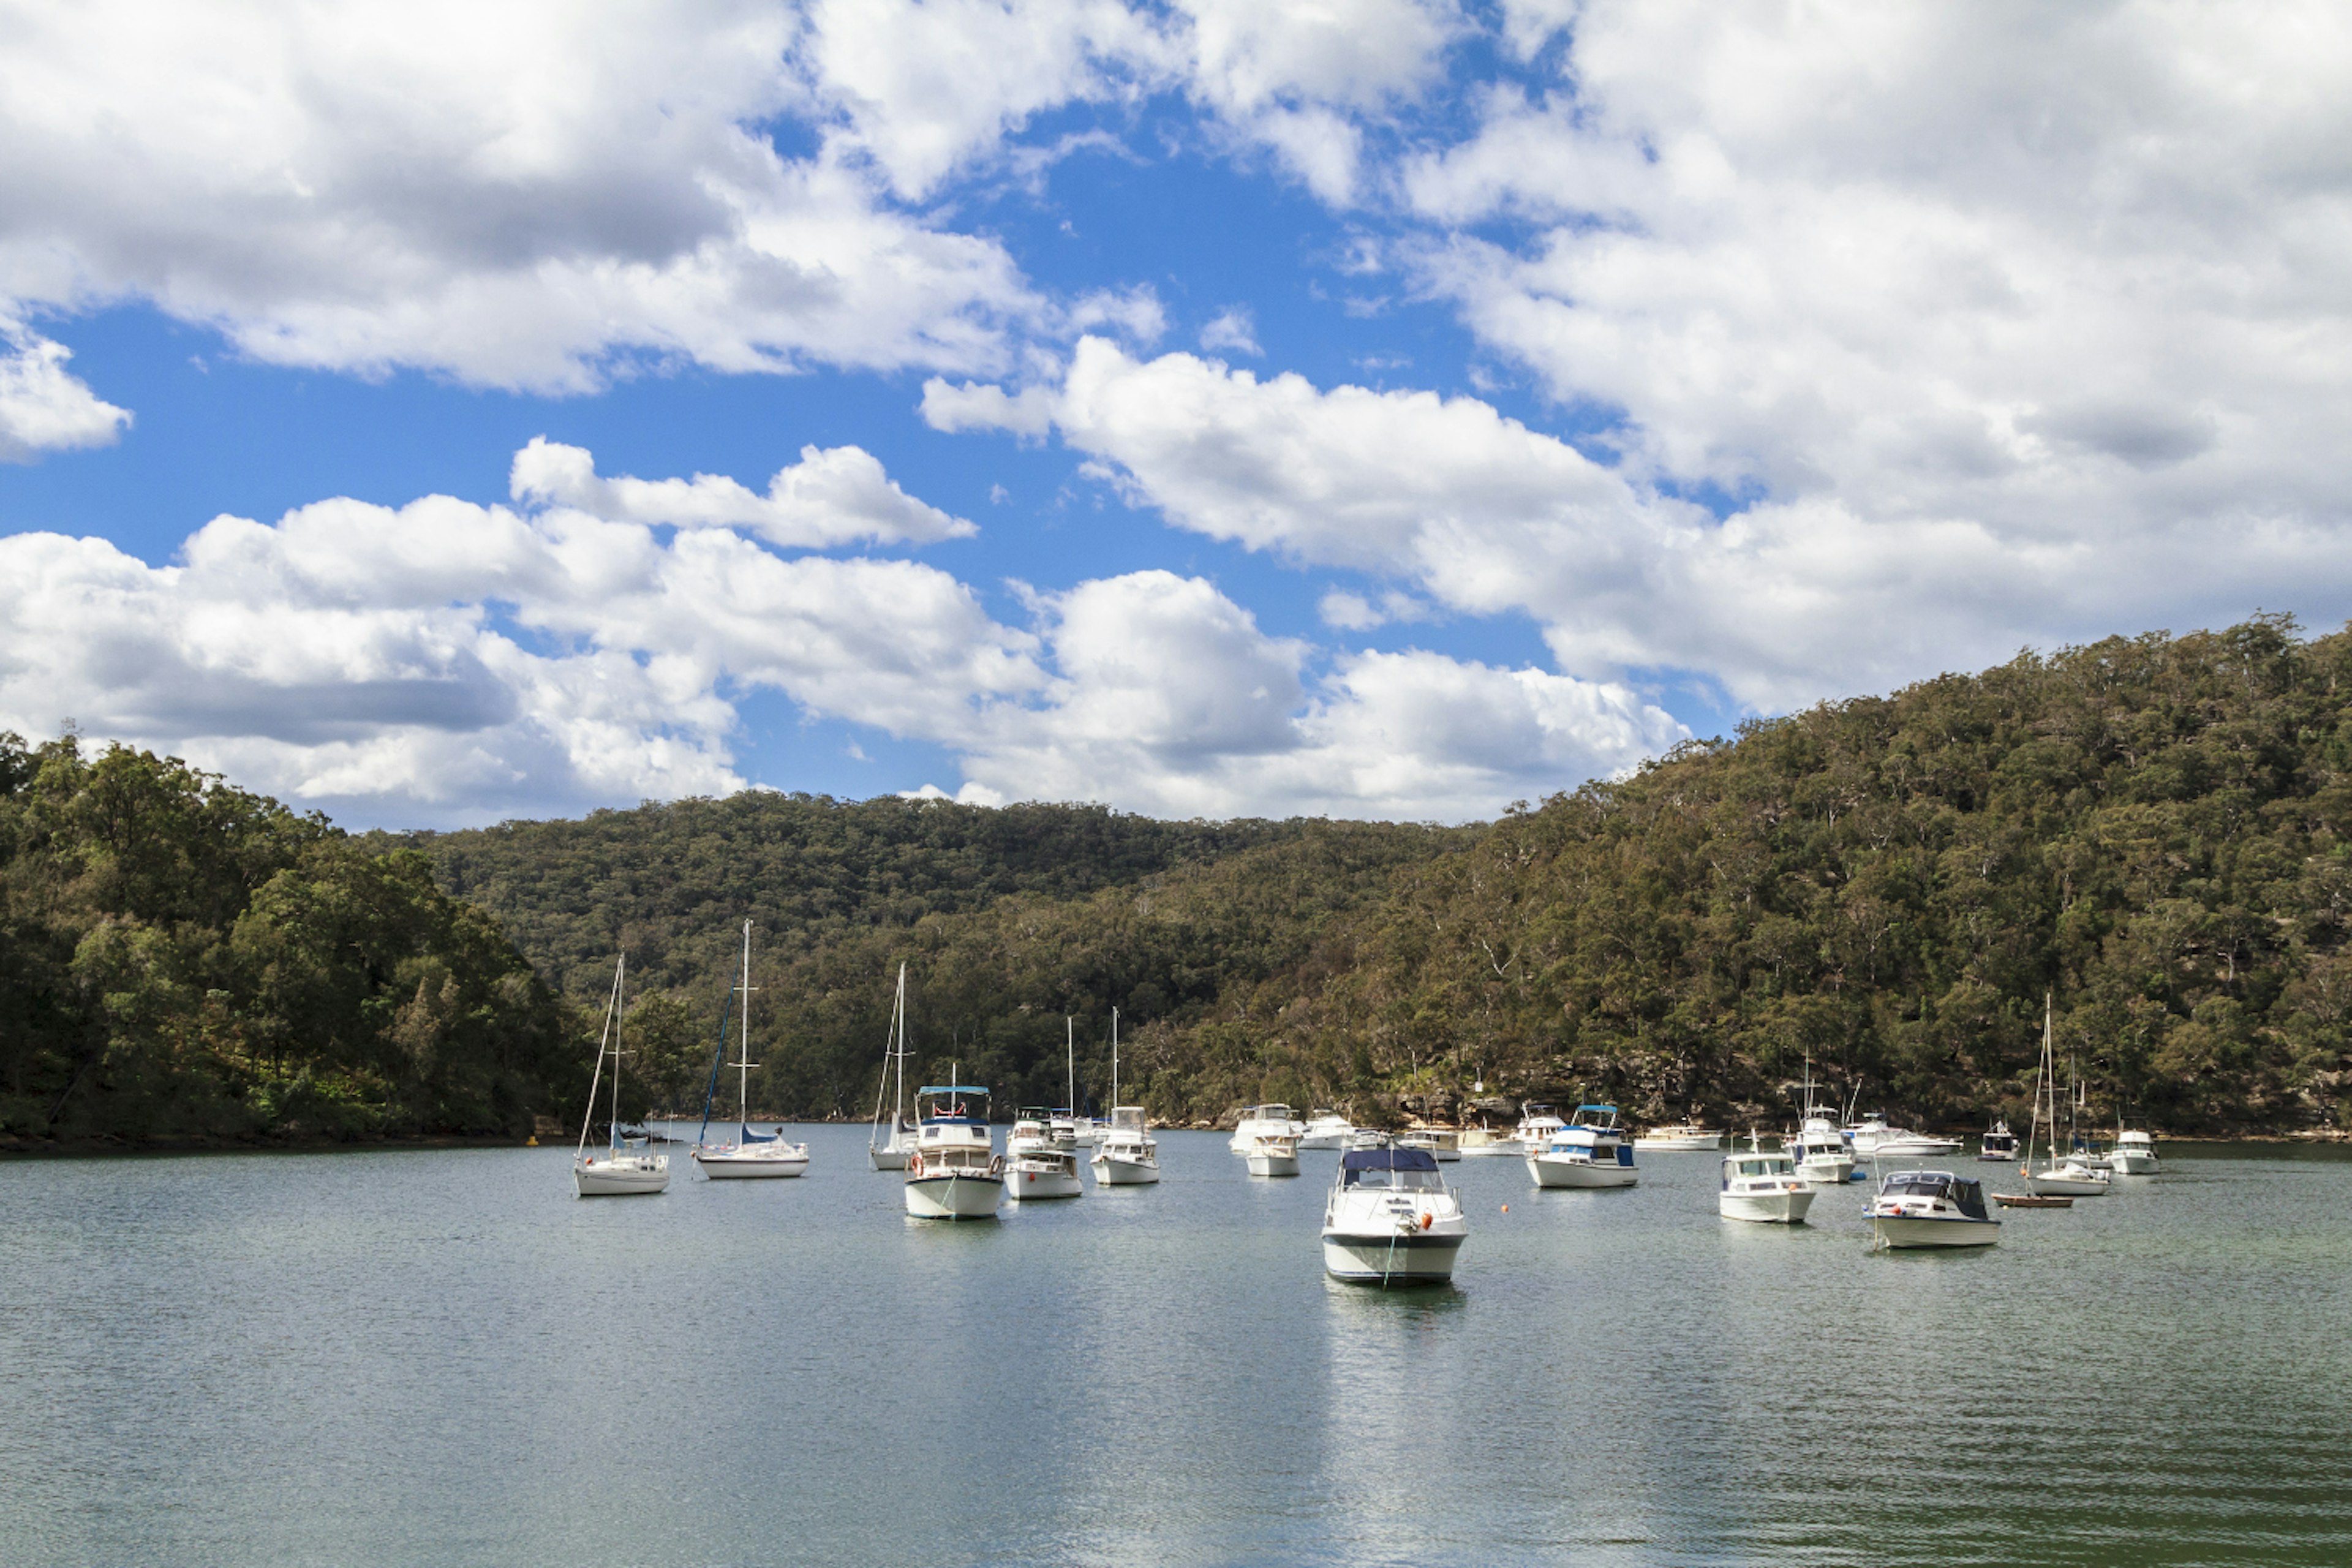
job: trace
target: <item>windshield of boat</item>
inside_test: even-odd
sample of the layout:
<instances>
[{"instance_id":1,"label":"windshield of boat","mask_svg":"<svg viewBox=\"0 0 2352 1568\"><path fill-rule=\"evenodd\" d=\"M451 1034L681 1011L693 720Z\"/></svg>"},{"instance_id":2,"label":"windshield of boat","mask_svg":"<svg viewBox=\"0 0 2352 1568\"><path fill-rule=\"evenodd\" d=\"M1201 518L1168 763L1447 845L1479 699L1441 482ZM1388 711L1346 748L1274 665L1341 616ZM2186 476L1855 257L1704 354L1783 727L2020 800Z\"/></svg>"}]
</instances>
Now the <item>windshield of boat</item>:
<instances>
[{"instance_id":1,"label":"windshield of boat","mask_svg":"<svg viewBox=\"0 0 2352 1568\"><path fill-rule=\"evenodd\" d=\"M1949 1199L1968 1217L1981 1219L1989 1217L1981 1184L1973 1179L1957 1178L1947 1173L1899 1173L1889 1177L1882 1189L1881 1196L1910 1196Z\"/></svg>"},{"instance_id":2,"label":"windshield of boat","mask_svg":"<svg viewBox=\"0 0 2352 1568\"><path fill-rule=\"evenodd\" d=\"M1362 1186L1412 1191L1443 1191L1443 1180L1433 1156L1428 1151L1405 1147L1352 1150L1342 1155L1342 1186L1349 1187Z\"/></svg>"}]
</instances>

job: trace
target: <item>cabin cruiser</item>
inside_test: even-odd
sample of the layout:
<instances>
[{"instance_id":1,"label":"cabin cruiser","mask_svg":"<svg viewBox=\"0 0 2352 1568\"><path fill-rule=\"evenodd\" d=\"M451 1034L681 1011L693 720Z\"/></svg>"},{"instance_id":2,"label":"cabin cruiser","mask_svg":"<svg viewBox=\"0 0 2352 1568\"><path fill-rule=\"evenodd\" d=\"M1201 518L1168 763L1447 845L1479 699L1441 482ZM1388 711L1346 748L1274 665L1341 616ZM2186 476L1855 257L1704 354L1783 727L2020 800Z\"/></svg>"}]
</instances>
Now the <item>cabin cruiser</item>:
<instances>
[{"instance_id":1,"label":"cabin cruiser","mask_svg":"<svg viewBox=\"0 0 2352 1568\"><path fill-rule=\"evenodd\" d=\"M1297 1176L1299 1173L1297 1140L1284 1135L1265 1135L1255 1140L1245 1155L1248 1172L1253 1175L1271 1177Z\"/></svg>"},{"instance_id":2,"label":"cabin cruiser","mask_svg":"<svg viewBox=\"0 0 2352 1568\"><path fill-rule=\"evenodd\" d=\"M994 1217L1005 1191L1003 1161L994 1151L987 1114L988 1089L975 1086L951 1084L922 1087L918 1092L919 1119L917 1145L905 1168L904 1201L907 1213L915 1217L957 1220Z\"/></svg>"},{"instance_id":3,"label":"cabin cruiser","mask_svg":"<svg viewBox=\"0 0 2352 1568\"><path fill-rule=\"evenodd\" d=\"M1091 1159L1097 1185L1148 1184L1160 1181L1156 1140L1150 1135L1143 1109L1136 1106L1116 1106L1112 1111L1110 1121Z\"/></svg>"},{"instance_id":4,"label":"cabin cruiser","mask_svg":"<svg viewBox=\"0 0 2352 1568\"><path fill-rule=\"evenodd\" d=\"M2019 1157L2019 1139L2003 1120L1999 1120L1981 1136L1979 1161L2005 1163Z\"/></svg>"},{"instance_id":5,"label":"cabin cruiser","mask_svg":"<svg viewBox=\"0 0 2352 1568\"><path fill-rule=\"evenodd\" d=\"M1721 1134L1716 1131L1696 1124L1685 1123L1657 1126L1633 1139L1633 1147L1639 1152L1716 1152L1721 1148Z\"/></svg>"},{"instance_id":6,"label":"cabin cruiser","mask_svg":"<svg viewBox=\"0 0 2352 1568\"><path fill-rule=\"evenodd\" d=\"M2143 1131L2120 1131L2108 1154L2109 1169L2116 1174L2153 1175L2158 1168L2158 1159L2152 1135Z\"/></svg>"},{"instance_id":7,"label":"cabin cruiser","mask_svg":"<svg viewBox=\"0 0 2352 1568\"><path fill-rule=\"evenodd\" d=\"M1076 1151L1054 1146L1049 1142L1040 1142L1017 1152L1009 1147L1003 1163L1006 1197L1017 1202L1078 1197L1084 1194Z\"/></svg>"},{"instance_id":8,"label":"cabin cruiser","mask_svg":"<svg viewBox=\"0 0 2352 1568\"><path fill-rule=\"evenodd\" d=\"M1297 1147L1302 1151L1335 1151L1343 1148L1354 1129L1347 1118L1336 1110L1326 1107L1311 1110L1297 1141Z\"/></svg>"},{"instance_id":9,"label":"cabin cruiser","mask_svg":"<svg viewBox=\"0 0 2352 1568\"><path fill-rule=\"evenodd\" d=\"M1326 1271L1339 1280L1368 1283L1442 1282L1449 1280L1468 1228L1458 1194L1445 1185L1434 1158L1427 1150L1399 1147L1384 1139L1380 1145L1350 1147L1341 1154L1340 1166L1328 1198L1321 1234Z\"/></svg>"},{"instance_id":10,"label":"cabin cruiser","mask_svg":"<svg viewBox=\"0 0 2352 1568\"><path fill-rule=\"evenodd\" d=\"M1875 1246L1887 1248L1948 1247L1986 1246L1998 1242L2000 1222L1990 1214L1980 1181L1938 1171L1910 1171L1889 1174L1865 1211L1875 1235Z\"/></svg>"},{"instance_id":11,"label":"cabin cruiser","mask_svg":"<svg viewBox=\"0 0 2352 1568\"><path fill-rule=\"evenodd\" d=\"M1890 1125L1882 1112L1874 1111L1866 1114L1863 1121L1843 1130L1854 1155L1860 1158L1906 1158L1936 1157L1960 1152L1962 1141L1908 1131Z\"/></svg>"},{"instance_id":12,"label":"cabin cruiser","mask_svg":"<svg viewBox=\"0 0 2352 1568\"><path fill-rule=\"evenodd\" d=\"M1806 1116L1799 1132L1784 1140L1784 1151L1791 1159L1799 1176L1816 1187L1842 1186L1852 1178L1855 1163L1853 1152L1836 1125L1827 1117L1816 1114Z\"/></svg>"},{"instance_id":13,"label":"cabin cruiser","mask_svg":"<svg viewBox=\"0 0 2352 1568\"><path fill-rule=\"evenodd\" d=\"M1507 1132L1497 1132L1483 1127L1465 1130L1459 1138L1459 1152L1465 1157L1518 1157L1527 1152L1526 1147L1515 1137Z\"/></svg>"},{"instance_id":14,"label":"cabin cruiser","mask_svg":"<svg viewBox=\"0 0 2352 1568\"><path fill-rule=\"evenodd\" d=\"M1511 1141L1517 1144L1518 1152L1530 1155L1543 1149L1552 1136L1566 1125L1553 1111L1549 1104L1523 1102L1522 1117L1510 1134Z\"/></svg>"},{"instance_id":15,"label":"cabin cruiser","mask_svg":"<svg viewBox=\"0 0 2352 1568\"><path fill-rule=\"evenodd\" d=\"M1723 1156L1717 1210L1723 1218L1767 1223L1802 1224L1815 1194L1811 1186L1797 1176L1791 1158L1784 1152L1764 1152L1752 1135L1749 1149Z\"/></svg>"},{"instance_id":16,"label":"cabin cruiser","mask_svg":"<svg viewBox=\"0 0 2352 1568\"><path fill-rule=\"evenodd\" d=\"M1092 1119L1079 1115L1070 1108L1055 1108L1048 1113L1047 1129L1049 1137L1056 1146L1071 1149L1092 1146L1097 1142L1097 1129Z\"/></svg>"},{"instance_id":17,"label":"cabin cruiser","mask_svg":"<svg viewBox=\"0 0 2352 1568\"><path fill-rule=\"evenodd\" d=\"M1246 1153L1256 1138L1276 1136L1297 1139L1306 1132L1306 1125L1295 1117L1289 1106L1282 1104L1268 1104L1250 1107L1242 1115L1228 1145L1234 1153Z\"/></svg>"},{"instance_id":18,"label":"cabin cruiser","mask_svg":"<svg viewBox=\"0 0 2352 1568\"><path fill-rule=\"evenodd\" d=\"M1577 1108L1572 1119L1526 1156L1527 1169L1538 1188L1608 1188L1633 1186L1638 1179L1632 1144L1619 1126L1616 1106L1587 1103Z\"/></svg>"},{"instance_id":19,"label":"cabin cruiser","mask_svg":"<svg viewBox=\"0 0 2352 1568\"><path fill-rule=\"evenodd\" d=\"M1399 1146L1419 1148L1430 1152L1441 1163L1457 1162L1461 1156L1459 1134L1455 1130L1440 1128L1417 1128L1398 1135L1396 1141Z\"/></svg>"},{"instance_id":20,"label":"cabin cruiser","mask_svg":"<svg viewBox=\"0 0 2352 1568\"><path fill-rule=\"evenodd\" d=\"M1047 1112L1040 1108L1019 1108L1014 1114L1014 1120L1008 1134L1005 1153L1008 1159L1025 1152L1049 1152L1057 1148L1066 1149L1071 1146L1055 1139Z\"/></svg>"}]
</instances>

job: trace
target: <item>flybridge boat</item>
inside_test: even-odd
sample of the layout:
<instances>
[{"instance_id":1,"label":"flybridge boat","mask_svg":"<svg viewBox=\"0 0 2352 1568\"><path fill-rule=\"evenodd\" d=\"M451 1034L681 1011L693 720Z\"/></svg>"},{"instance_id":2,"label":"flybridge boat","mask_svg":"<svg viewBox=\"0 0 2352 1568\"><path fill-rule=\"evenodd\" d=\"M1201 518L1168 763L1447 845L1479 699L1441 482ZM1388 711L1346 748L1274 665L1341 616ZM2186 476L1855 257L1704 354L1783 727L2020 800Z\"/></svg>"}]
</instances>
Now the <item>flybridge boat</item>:
<instances>
[{"instance_id":1,"label":"flybridge boat","mask_svg":"<svg viewBox=\"0 0 2352 1568\"><path fill-rule=\"evenodd\" d=\"M1815 1187L1842 1186L1852 1178L1855 1163L1853 1152L1834 1122L1825 1116L1809 1115L1797 1133L1784 1140L1784 1152L1791 1158L1798 1174Z\"/></svg>"},{"instance_id":2,"label":"flybridge boat","mask_svg":"<svg viewBox=\"0 0 2352 1568\"><path fill-rule=\"evenodd\" d=\"M1004 1164L994 1151L987 1116L988 1089L976 1086L950 1084L923 1087L917 1091L919 1114L917 1147L907 1163L904 1190L906 1212L911 1216L953 1220L990 1218L996 1215L1005 1189Z\"/></svg>"},{"instance_id":3,"label":"flybridge boat","mask_svg":"<svg viewBox=\"0 0 2352 1568\"><path fill-rule=\"evenodd\" d=\"M1797 1176L1790 1158L1785 1152L1762 1151L1752 1136L1749 1150L1723 1156L1718 1210L1723 1218L1767 1223L1802 1224L1815 1194L1811 1187Z\"/></svg>"},{"instance_id":4,"label":"flybridge boat","mask_svg":"<svg viewBox=\"0 0 2352 1568\"><path fill-rule=\"evenodd\" d=\"M1149 1132L1144 1108L1133 1106L1114 1106L1108 1128L1092 1156L1097 1185L1150 1184L1160 1180L1156 1142Z\"/></svg>"},{"instance_id":5,"label":"flybridge boat","mask_svg":"<svg viewBox=\"0 0 2352 1568\"><path fill-rule=\"evenodd\" d=\"M1882 1112L1868 1112L1863 1121L1844 1130L1844 1134L1855 1156L1866 1158L1898 1158L1936 1157L1958 1152L1962 1147L1961 1141L1909 1131L1889 1125Z\"/></svg>"},{"instance_id":6,"label":"flybridge boat","mask_svg":"<svg viewBox=\"0 0 2352 1568\"><path fill-rule=\"evenodd\" d=\"M1588 1104L1579 1106L1571 1121L1556 1131L1541 1147L1530 1151L1526 1159L1528 1173L1539 1188L1608 1188L1633 1186L1638 1179L1632 1144L1618 1125L1618 1110L1613 1105Z\"/></svg>"},{"instance_id":7,"label":"flybridge boat","mask_svg":"<svg viewBox=\"0 0 2352 1568\"><path fill-rule=\"evenodd\" d=\"M1007 1197L1016 1201L1081 1196L1083 1190L1074 1145L1055 1139L1047 1110L1034 1108L1018 1111L1007 1142L1004 1162Z\"/></svg>"},{"instance_id":8,"label":"flybridge boat","mask_svg":"<svg viewBox=\"0 0 2352 1568\"><path fill-rule=\"evenodd\" d=\"M1890 1174L1865 1211L1874 1233L1876 1247L1886 1248L1985 1247L1998 1242L2000 1222L1990 1215L1981 1182L1938 1171L1911 1171Z\"/></svg>"},{"instance_id":9,"label":"flybridge boat","mask_svg":"<svg viewBox=\"0 0 2352 1568\"><path fill-rule=\"evenodd\" d=\"M1549 1104L1523 1102L1522 1117L1511 1132L1509 1141L1517 1145L1516 1152L1532 1154L1541 1150L1554 1134L1566 1125L1553 1111Z\"/></svg>"},{"instance_id":10,"label":"flybridge boat","mask_svg":"<svg viewBox=\"0 0 2352 1568\"><path fill-rule=\"evenodd\" d=\"M1633 1146L1637 1152L1716 1152L1721 1148L1721 1134L1716 1131L1696 1124L1660 1125L1633 1139Z\"/></svg>"},{"instance_id":11,"label":"flybridge boat","mask_svg":"<svg viewBox=\"0 0 2352 1568\"><path fill-rule=\"evenodd\" d=\"M1366 1147L1360 1142L1342 1153L1339 1169L1327 1201L1321 1237L1327 1271L1336 1279L1370 1283L1440 1283L1449 1280L1468 1229L1458 1193L1445 1185L1434 1158L1427 1151L1387 1145Z\"/></svg>"},{"instance_id":12,"label":"flybridge boat","mask_svg":"<svg viewBox=\"0 0 2352 1568\"><path fill-rule=\"evenodd\" d=\"M2109 1169L2116 1174L2153 1175L2158 1168L2158 1159L2152 1135L2143 1131L2119 1131L2115 1142L2108 1153Z\"/></svg>"},{"instance_id":13,"label":"flybridge boat","mask_svg":"<svg viewBox=\"0 0 2352 1568\"><path fill-rule=\"evenodd\" d=\"M621 1047L622 1004L625 992L625 954L616 962L615 978L609 1000L583 1131L573 1166L576 1194L580 1196L655 1194L666 1190L669 1178L667 1156L646 1152L646 1140L625 1140L621 1136L618 1111ZM601 1155L589 1152L587 1140L593 1125L594 1103L607 1054L613 1058L614 1077L607 1151Z\"/></svg>"},{"instance_id":14,"label":"flybridge boat","mask_svg":"<svg viewBox=\"0 0 2352 1568\"><path fill-rule=\"evenodd\" d=\"M1344 1147L1354 1130L1347 1118L1328 1108L1318 1108L1311 1110L1297 1142L1299 1150L1335 1151Z\"/></svg>"},{"instance_id":15,"label":"flybridge boat","mask_svg":"<svg viewBox=\"0 0 2352 1568\"><path fill-rule=\"evenodd\" d=\"M1247 1153L1255 1142L1261 1137L1276 1136L1297 1139L1304 1135L1307 1125L1295 1117L1289 1106L1282 1104L1268 1104L1250 1107L1244 1112L1229 1142L1229 1147L1236 1153Z\"/></svg>"},{"instance_id":16,"label":"flybridge boat","mask_svg":"<svg viewBox=\"0 0 2352 1568\"><path fill-rule=\"evenodd\" d=\"M1982 1162L2005 1163L2019 1157L2019 1140L2004 1120L1997 1120L1982 1137L1978 1159Z\"/></svg>"},{"instance_id":17,"label":"flybridge boat","mask_svg":"<svg viewBox=\"0 0 2352 1568\"><path fill-rule=\"evenodd\" d=\"M713 1143L709 1139L711 1102L725 1056L726 1019L722 1016L718 1057L707 1092L702 1126L691 1156L709 1180L799 1177L811 1163L807 1144L784 1142L781 1134L754 1133L748 1121L748 1072L753 1065L749 1059L750 958L751 921L744 921L741 979L738 989L743 999L740 1039L739 1077L739 1124L734 1141Z\"/></svg>"}]
</instances>

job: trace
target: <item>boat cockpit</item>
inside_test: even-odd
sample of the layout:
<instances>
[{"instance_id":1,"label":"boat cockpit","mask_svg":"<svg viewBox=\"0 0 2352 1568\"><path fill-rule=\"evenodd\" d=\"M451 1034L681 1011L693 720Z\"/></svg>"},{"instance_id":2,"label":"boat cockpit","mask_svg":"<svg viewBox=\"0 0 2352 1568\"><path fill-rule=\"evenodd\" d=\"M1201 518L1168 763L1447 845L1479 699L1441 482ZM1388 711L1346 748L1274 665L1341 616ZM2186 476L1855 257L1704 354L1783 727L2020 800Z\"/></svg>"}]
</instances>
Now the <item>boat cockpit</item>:
<instances>
[{"instance_id":1,"label":"boat cockpit","mask_svg":"<svg viewBox=\"0 0 2352 1568\"><path fill-rule=\"evenodd\" d=\"M1971 1219L1990 1218L1980 1181L1937 1172L1906 1172L1887 1176L1878 1194L1881 1199L1916 1198L1945 1201Z\"/></svg>"}]
</instances>

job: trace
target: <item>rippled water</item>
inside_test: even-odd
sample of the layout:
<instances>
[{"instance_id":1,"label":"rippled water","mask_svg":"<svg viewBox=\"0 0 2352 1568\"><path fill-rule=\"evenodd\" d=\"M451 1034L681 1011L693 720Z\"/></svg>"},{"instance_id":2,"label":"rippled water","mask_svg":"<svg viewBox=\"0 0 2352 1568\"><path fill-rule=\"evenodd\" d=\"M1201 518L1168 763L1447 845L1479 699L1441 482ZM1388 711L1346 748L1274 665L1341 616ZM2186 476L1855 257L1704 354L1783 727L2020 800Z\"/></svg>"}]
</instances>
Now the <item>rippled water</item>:
<instances>
[{"instance_id":1,"label":"rippled water","mask_svg":"<svg viewBox=\"0 0 2352 1568\"><path fill-rule=\"evenodd\" d=\"M862 1129L811 1128L816 1163L800 1182L675 1185L661 1198L575 1200L562 1149L99 1160L0 1164L0 1559L21 1563L2341 1563L2352 1561L2352 1160L2279 1148L2168 1146L2164 1175L2068 1211L2011 1213L1997 1248L1941 1255L1869 1252L1860 1189L1821 1198L1799 1231L1717 1221L1710 1156L1649 1154L1631 1192L1534 1192L1516 1160L1450 1165L1473 1217L1455 1289L1383 1292L1327 1282L1315 1239L1329 1153L1296 1181L1251 1180L1213 1134L1163 1134L1165 1181L956 1226L904 1220L896 1177L865 1170Z\"/></svg>"}]
</instances>

